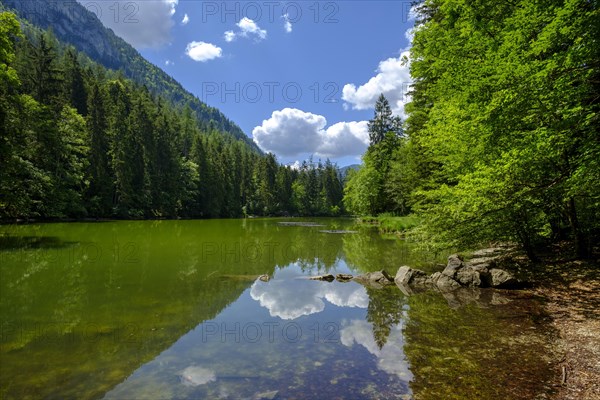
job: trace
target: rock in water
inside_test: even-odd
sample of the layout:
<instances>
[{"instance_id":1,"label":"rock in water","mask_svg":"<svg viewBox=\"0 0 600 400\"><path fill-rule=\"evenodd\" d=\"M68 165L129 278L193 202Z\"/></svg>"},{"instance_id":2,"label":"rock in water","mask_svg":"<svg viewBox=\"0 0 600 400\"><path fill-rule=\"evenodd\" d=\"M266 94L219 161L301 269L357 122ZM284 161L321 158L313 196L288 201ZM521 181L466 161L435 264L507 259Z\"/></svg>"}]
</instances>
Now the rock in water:
<instances>
[{"instance_id":1,"label":"rock in water","mask_svg":"<svg viewBox=\"0 0 600 400\"><path fill-rule=\"evenodd\" d=\"M340 282L347 282L353 279L353 275L349 274L337 274L336 276L336 280Z\"/></svg>"},{"instance_id":2,"label":"rock in water","mask_svg":"<svg viewBox=\"0 0 600 400\"><path fill-rule=\"evenodd\" d=\"M404 285L422 285L430 283L430 280L425 272L417 269L413 269L407 266L401 266L396 275L394 280L397 284Z\"/></svg>"},{"instance_id":3,"label":"rock in water","mask_svg":"<svg viewBox=\"0 0 600 400\"><path fill-rule=\"evenodd\" d=\"M331 282L336 278L333 275L329 274L325 275L321 275L317 276L309 277L310 280L315 280Z\"/></svg>"},{"instance_id":4,"label":"rock in water","mask_svg":"<svg viewBox=\"0 0 600 400\"><path fill-rule=\"evenodd\" d=\"M365 281L373 283L377 283L383 285L391 284L395 280L384 270L380 270L382 271L371 272L355 277L355 279L361 281Z\"/></svg>"},{"instance_id":5,"label":"rock in water","mask_svg":"<svg viewBox=\"0 0 600 400\"><path fill-rule=\"evenodd\" d=\"M199 386L216 380L216 376L214 372L206 368L195 366L190 366L183 370L180 375L181 383L187 386Z\"/></svg>"},{"instance_id":6,"label":"rock in water","mask_svg":"<svg viewBox=\"0 0 600 400\"><path fill-rule=\"evenodd\" d=\"M435 282L436 286L442 291L451 291L461 287L460 283L459 283L455 280L446 274L440 273L441 274L436 277Z\"/></svg>"},{"instance_id":7,"label":"rock in water","mask_svg":"<svg viewBox=\"0 0 600 400\"><path fill-rule=\"evenodd\" d=\"M407 284L409 283L412 276L412 268L411 268L407 266L401 266L397 272L395 278L395 282L398 283L403 284Z\"/></svg>"}]
</instances>

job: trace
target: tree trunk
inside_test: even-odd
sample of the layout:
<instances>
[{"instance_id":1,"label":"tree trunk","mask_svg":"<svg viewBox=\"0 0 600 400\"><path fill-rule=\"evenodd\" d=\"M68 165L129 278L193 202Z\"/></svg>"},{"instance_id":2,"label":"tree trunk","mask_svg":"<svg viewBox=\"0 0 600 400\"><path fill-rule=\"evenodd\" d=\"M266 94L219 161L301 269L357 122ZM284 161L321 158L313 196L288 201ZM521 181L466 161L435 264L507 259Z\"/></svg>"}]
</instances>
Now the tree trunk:
<instances>
[{"instance_id":1,"label":"tree trunk","mask_svg":"<svg viewBox=\"0 0 600 400\"><path fill-rule=\"evenodd\" d=\"M589 255L586 237L582 231L578 220L576 206L575 201L573 197L570 197L568 204L568 216L571 227L575 249L578 258L587 258Z\"/></svg>"},{"instance_id":2,"label":"tree trunk","mask_svg":"<svg viewBox=\"0 0 600 400\"><path fill-rule=\"evenodd\" d=\"M533 262L537 262L539 260L534 252L529 233L527 229L522 227L523 221L520 225L516 220L516 231L520 241L522 247L529 259Z\"/></svg>"}]
</instances>

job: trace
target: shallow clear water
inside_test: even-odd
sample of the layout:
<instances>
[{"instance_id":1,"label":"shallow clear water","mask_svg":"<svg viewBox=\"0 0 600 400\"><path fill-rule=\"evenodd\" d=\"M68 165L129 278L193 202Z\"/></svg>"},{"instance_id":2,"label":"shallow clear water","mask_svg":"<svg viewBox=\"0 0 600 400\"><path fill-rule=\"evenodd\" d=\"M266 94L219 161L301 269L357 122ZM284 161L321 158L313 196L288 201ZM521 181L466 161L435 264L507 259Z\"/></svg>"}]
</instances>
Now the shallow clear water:
<instances>
[{"instance_id":1,"label":"shallow clear water","mask_svg":"<svg viewBox=\"0 0 600 400\"><path fill-rule=\"evenodd\" d=\"M352 283L310 281L305 277L323 273L360 273L382 269L394 274L399 266L407 264L435 271L439 258L414 252L408 244L394 237L382 237L372 230L357 229L349 219L313 219L309 226L282 223L281 219L242 220L110 222L0 226L0 303L1 321L0 364L0 398L213 399L278 399L507 398L542 398L550 392L552 332L548 328L540 302L524 293L468 291L445 295L429 292L406 295L394 286L380 290ZM264 273L271 277L268 283L256 278Z\"/></svg>"}]
</instances>

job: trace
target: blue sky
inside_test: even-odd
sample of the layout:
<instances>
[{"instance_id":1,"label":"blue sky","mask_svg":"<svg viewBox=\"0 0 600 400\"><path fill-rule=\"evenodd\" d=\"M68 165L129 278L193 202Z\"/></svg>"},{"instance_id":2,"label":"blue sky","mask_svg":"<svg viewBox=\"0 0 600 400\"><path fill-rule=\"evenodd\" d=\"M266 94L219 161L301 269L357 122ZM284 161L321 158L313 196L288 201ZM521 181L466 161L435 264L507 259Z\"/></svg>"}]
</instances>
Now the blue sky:
<instances>
[{"instance_id":1,"label":"blue sky","mask_svg":"<svg viewBox=\"0 0 600 400\"><path fill-rule=\"evenodd\" d=\"M402 116L410 79L406 62L402 59L409 47L408 32L414 22L410 17L410 1L262 1L128 0L94 2L79 1L100 16L102 22L138 49L148 60L162 68L203 101L218 108L241 127L264 150L274 152L282 163L290 163L308 158L311 154L316 158L330 158L341 166L358 162L368 143L366 123L373 115L373 107L376 97L383 92L390 101L395 112Z\"/></svg>"}]
</instances>

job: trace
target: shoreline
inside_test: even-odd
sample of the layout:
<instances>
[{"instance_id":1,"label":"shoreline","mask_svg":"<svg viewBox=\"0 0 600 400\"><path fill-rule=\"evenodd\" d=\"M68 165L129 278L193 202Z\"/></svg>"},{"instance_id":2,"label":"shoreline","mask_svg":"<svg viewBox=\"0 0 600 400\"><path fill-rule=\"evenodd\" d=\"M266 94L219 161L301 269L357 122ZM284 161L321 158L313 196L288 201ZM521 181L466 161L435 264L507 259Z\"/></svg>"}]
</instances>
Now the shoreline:
<instances>
[{"instance_id":1,"label":"shoreline","mask_svg":"<svg viewBox=\"0 0 600 400\"><path fill-rule=\"evenodd\" d=\"M570 249L564 242L546 251L540 251L538 263L531 262L520 250L509 255L509 264L513 264L516 274L532 284L532 288L524 290L546 300L545 310L550 320L549 325L557 332L556 345L556 356L554 368L554 379L550 382L555 391L550 398L557 400L600 400L600 261L596 253L593 259L581 260L569 257Z\"/></svg>"},{"instance_id":2,"label":"shoreline","mask_svg":"<svg viewBox=\"0 0 600 400\"><path fill-rule=\"evenodd\" d=\"M536 262L530 261L522 250L507 244L497 244L491 247L480 249L472 253L473 261L488 256L487 260L497 259L501 267L514 274L527 287L517 290L543 299L545 313L548 318L548 329L555 337L551 351L554 376L548 383L552 391L548 398L555 400L600 400L600 261L596 252L595 259L582 260L569 257L570 249L567 243L560 243L547 250L538 249L540 259ZM466 257L465 262L470 262L471 257Z\"/></svg>"},{"instance_id":3,"label":"shoreline","mask_svg":"<svg viewBox=\"0 0 600 400\"><path fill-rule=\"evenodd\" d=\"M548 267L556 277L541 284L532 291L547 300L546 310L551 320L550 325L557 330L558 336L557 350L560 358L555 366L555 387L557 391L551 398L565 400L600 400L600 270L597 262L563 261L549 264Z\"/></svg>"}]
</instances>

